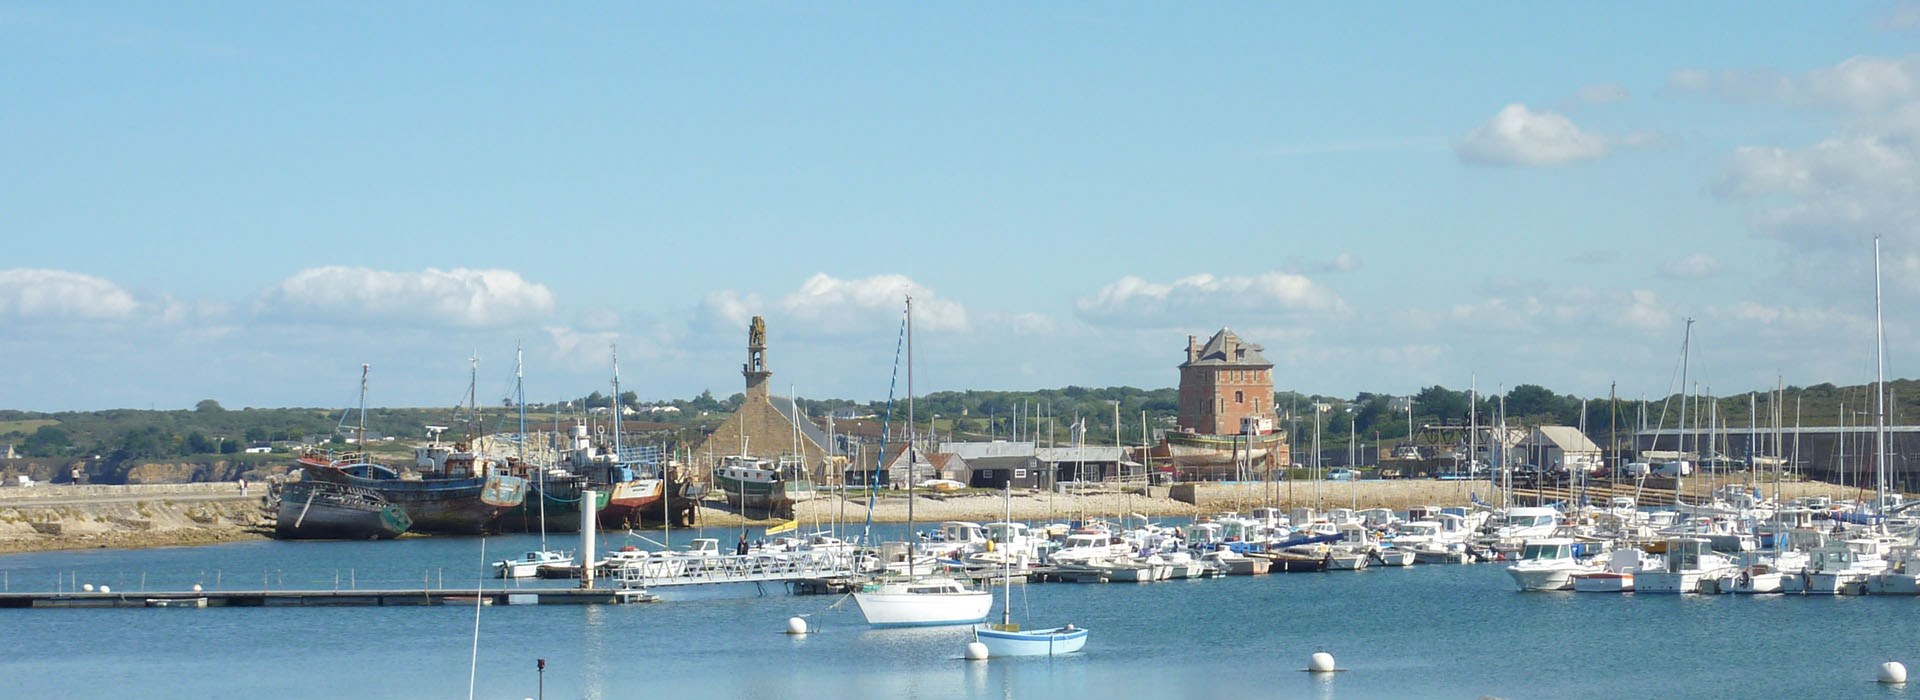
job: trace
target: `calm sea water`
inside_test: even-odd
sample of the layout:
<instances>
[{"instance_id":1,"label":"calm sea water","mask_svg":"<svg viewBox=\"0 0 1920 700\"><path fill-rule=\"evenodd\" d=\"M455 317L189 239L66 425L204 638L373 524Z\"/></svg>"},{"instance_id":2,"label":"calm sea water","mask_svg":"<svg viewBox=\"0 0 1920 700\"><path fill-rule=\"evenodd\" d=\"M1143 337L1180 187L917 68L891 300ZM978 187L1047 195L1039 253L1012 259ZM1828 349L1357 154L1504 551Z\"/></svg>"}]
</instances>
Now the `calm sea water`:
<instances>
[{"instance_id":1,"label":"calm sea water","mask_svg":"<svg viewBox=\"0 0 1920 700\"><path fill-rule=\"evenodd\" d=\"M534 660L546 658L545 697L926 698L972 697L1593 698L1646 697L1909 697L1920 690L1874 684L1879 662L1898 659L1920 673L1920 598L1668 596L1515 593L1501 566L1476 564L1137 584L1015 586L1015 615L1031 624L1073 623L1093 630L1086 652L1071 657L965 662L965 628L868 630L850 598L793 595L741 586L681 594L652 606L490 606L479 611L477 698L527 698L541 693ZM0 696L27 698L125 698L288 697L465 698L476 636L474 607L0 610ZM198 548L45 553L0 557L8 589L53 590L64 575L126 591L187 588L315 588L478 583L482 572L481 540L453 538L359 543L256 542ZM538 541L532 535L486 539L487 560L524 552ZM1333 653L1345 672L1323 677L1300 672L1312 651ZM787 617L808 616L815 634L797 639L782 634ZM738 530L710 529L702 533L731 543Z\"/></svg>"}]
</instances>

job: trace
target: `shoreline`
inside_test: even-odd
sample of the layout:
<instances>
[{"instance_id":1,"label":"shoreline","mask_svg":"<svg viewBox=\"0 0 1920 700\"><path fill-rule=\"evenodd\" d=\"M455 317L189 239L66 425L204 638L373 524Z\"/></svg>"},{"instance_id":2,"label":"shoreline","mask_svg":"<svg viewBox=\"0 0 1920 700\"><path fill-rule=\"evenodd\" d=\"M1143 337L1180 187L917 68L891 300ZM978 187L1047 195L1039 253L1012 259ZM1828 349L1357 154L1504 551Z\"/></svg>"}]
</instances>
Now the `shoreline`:
<instances>
[{"instance_id":1,"label":"shoreline","mask_svg":"<svg viewBox=\"0 0 1920 700\"><path fill-rule=\"evenodd\" d=\"M0 488L0 555L83 549L137 549L207 545L271 539L271 524L258 493L243 494L231 483L202 484ZM1000 521L1009 508L1015 521L1044 522L1143 515L1152 518L1188 517L1232 511L1245 513L1255 507L1386 508L1403 512L1412 506L1470 506L1473 494L1488 499L1486 483L1411 479L1349 482L1246 484L1189 484L1193 504L1172 497L1168 487L1110 489L1081 495L1020 490L1006 503L998 491L916 492L911 500L913 521L932 527L943 521ZM904 492L880 494L869 507L867 494L840 496L830 494L797 504L794 520L803 528L859 522L902 523L908 521L909 501ZM768 527L786 523L786 518L740 516L718 500L702 502L696 527ZM1818 482L1782 483L1782 498L1821 494L1836 499L1859 497L1859 489ZM1687 488L1688 496L1703 494L1705 488Z\"/></svg>"}]
</instances>

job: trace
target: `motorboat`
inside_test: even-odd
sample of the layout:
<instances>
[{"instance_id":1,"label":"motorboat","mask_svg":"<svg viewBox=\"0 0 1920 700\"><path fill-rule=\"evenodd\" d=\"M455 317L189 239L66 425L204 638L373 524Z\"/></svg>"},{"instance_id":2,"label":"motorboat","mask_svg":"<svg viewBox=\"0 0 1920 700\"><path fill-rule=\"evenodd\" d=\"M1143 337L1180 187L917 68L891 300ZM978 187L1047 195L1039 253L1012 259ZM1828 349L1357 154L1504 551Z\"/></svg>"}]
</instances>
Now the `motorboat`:
<instances>
[{"instance_id":1,"label":"motorboat","mask_svg":"<svg viewBox=\"0 0 1920 700\"><path fill-rule=\"evenodd\" d=\"M1508 567L1507 571L1521 591L1558 591L1572 588L1573 576L1577 574L1599 572L1603 567L1582 561L1575 556L1575 540L1568 538L1545 538L1525 541L1518 562Z\"/></svg>"},{"instance_id":2,"label":"motorboat","mask_svg":"<svg viewBox=\"0 0 1920 700\"><path fill-rule=\"evenodd\" d=\"M1599 570L1572 574L1571 586L1575 592L1613 593L1631 592L1635 590L1635 573L1642 571L1658 568L1664 564L1659 558L1651 556L1637 548L1622 548L1611 552Z\"/></svg>"},{"instance_id":3,"label":"motorboat","mask_svg":"<svg viewBox=\"0 0 1920 700\"><path fill-rule=\"evenodd\" d=\"M1659 569L1641 571L1635 575L1635 593L1696 593L1701 591L1701 580L1718 579L1735 574L1738 568L1730 557L1712 550L1708 539L1701 537L1677 537L1665 541L1665 566Z\"/></svg>"}]
</instances>

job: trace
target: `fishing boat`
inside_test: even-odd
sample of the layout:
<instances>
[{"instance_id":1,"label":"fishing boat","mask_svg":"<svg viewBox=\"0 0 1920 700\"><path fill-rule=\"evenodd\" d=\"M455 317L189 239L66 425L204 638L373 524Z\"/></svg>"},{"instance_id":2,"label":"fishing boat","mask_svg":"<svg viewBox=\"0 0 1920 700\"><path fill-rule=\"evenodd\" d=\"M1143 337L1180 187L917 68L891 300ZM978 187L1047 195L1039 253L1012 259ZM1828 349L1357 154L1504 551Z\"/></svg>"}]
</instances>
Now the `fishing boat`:
<instances>
[{"instance_id":1,"label":"fishing boat","mask_svg":"<svg viewBox=\"0 0 1920 700\"><path fill-rule=\"evenodd\" d=\"M1025 656L1052 656L1079 652L1087 642L1088 631L1068 623L1059 627L1025 630L1013 622L1011 616L1011 593L1012 569L1010 561L1003 566L1003 613L1000 623L974 625L975 640L987 646L989 658ZM1010 490L1005 490L1002 495L1006 503L1007 518L1010 522Z\"/></svg>"},{"instance_id":2,"label":"fishing boat","mask_svg":"<svg viewBox=\"0 0 1920 700\"><path fill-rule=\"evenodd\" d=\"M1707 539L1696 537L1679 537L1666 540L1665 567L1638 572L1635 576L1635 592L1640 593L1696 593L1701 591L1701 581L1719 579L1734 575L1738 568L1730 557L1713 551Z\"/></svg>"},{"instance_id":3,"label":"fishing boat","mask_svg":"<svg viewBox=\"0 0 1920 700\"><path fill-rule=\"evenodd\" d=\"M776 461L741 454L724 456L713 472L714 482L725 495L727 501L745 510L762 510L772 512L788 512L795 502L812 498L814 490L803 461L796 455L783 455Z\"/></svg>"},{"instance_id":4,"label":"fishing boat","mask_svg":"<svg viewBox=\"0 0 1920 700\"><path fill-rule=\"evenodd\" d=\"M1599 570L1572 574L1571 586L1575 592L1592 593L1616 593L1631 592L1635 590L1635 573L1644 570L1660 568L1661 560L1649 557L1644 551L1636 548L1626 548L1613 551Z\"/></svg>"},{"instance_id":5,"label":"fishing boat","mask_svg":"<svg viewBox=\"0 0 1920 700\"><path fill-rule=\"evenodd\" d=\"M302 480L289 482L279 486L274 537L281 539L391 539L407 531L412 524L411 517L371 489L324 482Z\"/></svg>"},{"instance_id":6,"label":"fishing boat","mask_svg":"<svg viewBox=\"0 0 1920 700\"><path fill-rule=\"evenodd\" d=\"M370 490L404 511L412 522L411 531L433 534L479 534L497 531L502 514L525 501L526 480L498 472L490 461L480 459L461 442L449 448L438 442L439 430L430 430L431 444L415 449L415 466L405 471L371 461L365 454L348 452L340 455L310 450L295 461L305 480L331 483ZM360 441L364 445L365 425L365 398L369 365L363 364L360 407Z\"/></svg>"},{"instance_id":7,"label":"fishing boat","mask_svg":"<svg viewBox=\"0 0 1920 700\"><path fill-rule=\"evenodd\" d=\"M1533 591L1555 591L1571 589L1574 575L1584 573L1596 573L1602 568L1582 561L1575 556L1575 541L1570 538L1544 538L1526 541L1519 561L1507 568L1507 572L1522 592Z\"/></svg>"},{"instance_id":8,"label":"fishing boat","mask_svg":"<svg viewBox=\"0 0 1920 700\"><path fill-rule=\"evenodd\" d=\"M951 576L922 574L914 564L916 552L908 543L908 569L905 578L883 578L867 584L851 595L869 624L877 627L953 625L978 623L985 620L991 609L992 593L973 589ZM908 410L908 426L914 425L912 353L912 304L908 298L902 332L906 341ZM913 533L913 479L909 478L907 532ZM907 464L914 464L914 437L910 429L907 444Z\"/></svg>"}]
</instances>

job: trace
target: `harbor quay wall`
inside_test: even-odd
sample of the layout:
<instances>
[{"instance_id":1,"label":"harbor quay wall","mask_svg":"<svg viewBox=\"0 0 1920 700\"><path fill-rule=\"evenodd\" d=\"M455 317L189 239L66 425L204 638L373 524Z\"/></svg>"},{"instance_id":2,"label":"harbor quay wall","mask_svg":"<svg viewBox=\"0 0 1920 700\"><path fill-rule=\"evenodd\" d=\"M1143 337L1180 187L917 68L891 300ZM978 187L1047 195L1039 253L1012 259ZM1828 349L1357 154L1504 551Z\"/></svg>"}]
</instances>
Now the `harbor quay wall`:
<instances>
[{"instance_id":1,"label":"harbor quay wall","mask_svg":"<svg viewBox=\"0 0 1920 700\"><path fill-rule=\"evenodd\" d=\"M265 537L268 522L262 510L263 483L243 494L236 483L195 483L183 484L10 486L0 489L0 553L85 548L127 548L207 544Z\"/></svg>"}]
</instances>

